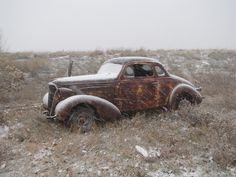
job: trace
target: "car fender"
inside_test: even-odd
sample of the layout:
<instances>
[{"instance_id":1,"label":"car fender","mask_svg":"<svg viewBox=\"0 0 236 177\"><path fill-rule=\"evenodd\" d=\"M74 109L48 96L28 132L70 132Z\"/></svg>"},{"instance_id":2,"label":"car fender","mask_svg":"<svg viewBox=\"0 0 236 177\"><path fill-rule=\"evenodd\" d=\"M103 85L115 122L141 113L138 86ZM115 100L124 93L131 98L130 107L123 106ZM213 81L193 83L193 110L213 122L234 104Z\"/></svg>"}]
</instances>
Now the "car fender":
<instances>
[{"instance_id":1,"label":"car fender","mask_svg":"<svg viewBox=\"0 0 236 177\"><path fill-rule=\"evenodd\" d=\"M183 96L185 94L190 95L192 99L192 103L197 103L197 104L201 103L202 99L202 97L200 93L193 87L189 85L185 84L180 84L175 87L174 88L171 93L169 97L169 99L168 104L169 108L174 109L176 109L176 104L178 100L179 95L180 96Z\"/></svg>"},{"instance_id":2,"label":"car fender","mask_svg":"<svg viewBox=\"0 0 236 177\"><path fill-rule=\"evenodd\" d=\"M61 100L63 100L68 97L72 96L76 94L77 93L72 90L73 89L63 88L58 88L56 96L58 101ZM49 92L47 92L43 97L43 107L44 109L48 109L48 102L49 96Z\"/></svg>"},{"instance_id":3,"label":"car fender","mask_svg":"<svg viewBox=\"0 0 236 177\"><path fill-rule=\"evenodd\" d=\"M95 110L99 117L105 121L109 121L118 119L121 115L120 111L115 105L110 102L106 100L95 96L89 95L76 95L69 97L64 100L60 101L57 105L55 109L55 114L58 120L65 120L70 114L73 108L83 104L88 105L95 109Z\"/></svg>"}]
</instances>

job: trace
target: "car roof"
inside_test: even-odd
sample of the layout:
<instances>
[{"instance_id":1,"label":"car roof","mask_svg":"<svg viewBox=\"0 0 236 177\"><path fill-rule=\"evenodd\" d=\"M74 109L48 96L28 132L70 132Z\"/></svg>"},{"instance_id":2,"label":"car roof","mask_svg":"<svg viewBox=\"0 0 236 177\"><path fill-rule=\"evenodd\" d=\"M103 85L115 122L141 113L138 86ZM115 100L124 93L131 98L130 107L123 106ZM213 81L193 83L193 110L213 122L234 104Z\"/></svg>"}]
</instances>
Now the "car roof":
<instances>
[{"instance_id":1,"label":"car roof","mask_svg":"<svg viewBox=\"0 0 236 177\"><path fill-rule=\"evenodd\" d=\"M158 60L158 59L151 58L145 57L131 56L127 56L129 57L119 57L110 59L105 62L106 63L110 63L123 64L135 62L148 62L157 63L161 65L162 65Z\"/></svg>"}]
</instances>

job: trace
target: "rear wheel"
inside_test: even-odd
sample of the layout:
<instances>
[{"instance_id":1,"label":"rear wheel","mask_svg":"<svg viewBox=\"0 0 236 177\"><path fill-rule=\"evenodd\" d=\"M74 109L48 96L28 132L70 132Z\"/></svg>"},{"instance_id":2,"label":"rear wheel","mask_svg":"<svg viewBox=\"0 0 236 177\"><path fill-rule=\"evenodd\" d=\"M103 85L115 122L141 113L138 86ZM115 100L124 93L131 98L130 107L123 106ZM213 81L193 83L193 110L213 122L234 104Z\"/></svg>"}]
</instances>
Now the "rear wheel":
<instances>
[{"instance_id":1,"label":"rear wheel","mask_svg":"<svg viewBox=\"0 0 236 177\"><path fill-rule=\"evenodd\" d=\"M95 110L88 106L84 107L81 107L81 106L72 110L72 111L66 123L68 127L69 127L71 131L78 130L81 132L79 133L83 133L91 131L95 126L97 124L95 123L96 117Z\"/></svg>"},{"instance_id":2,"label":"rear wheel","mask_svg":"<svg viewBox=\"0 0 236 177\"><path fill-rule=\"evenodd\" d=\"M178 109L182 110L183 109L188 108L192 105L191 101L185 98L182 98L178 103Z\"/></svg>"},{"instance_id":3,"label":"rear wheel","mask_svg":"<svg viewBox=\"0 0 236 177\"><path fill-rule=\"evenodd\" d=\"M181 95L177 96L177 98L175 104L174 109L184 109L189 108L194 104L194 100L193 99L190 95L186 94Z\"/></svg>"}]
</instances>

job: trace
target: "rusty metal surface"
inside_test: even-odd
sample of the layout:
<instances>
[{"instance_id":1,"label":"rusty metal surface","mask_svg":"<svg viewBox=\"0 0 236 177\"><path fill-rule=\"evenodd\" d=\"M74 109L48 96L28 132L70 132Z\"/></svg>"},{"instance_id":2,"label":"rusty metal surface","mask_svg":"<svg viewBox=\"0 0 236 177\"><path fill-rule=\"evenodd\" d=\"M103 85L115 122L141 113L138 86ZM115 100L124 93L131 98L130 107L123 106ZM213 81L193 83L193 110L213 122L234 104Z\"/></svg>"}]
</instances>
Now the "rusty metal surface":
<instances>
[{"instance_id":1,"label":"rusty metal surface","mask_svg":"<svg viewBox=\"0 0 236 177\"><path fill-rule=\"evenodd\" d=\"M61 119L66 117L75 105L84 103L89 104L96 109L97 113L102 117L107 119L117 117L117 111L113 111L118 110L122 112L128 111L150 109L148 108L165 107L172 108L178 100L177 97L187 95L195 103L200 103L202 99L200 94L192 83L184 79L168 73L162 65L156 59L141 57L119 57L107 61L104 63L110 63L121 64L122 68L117 78L104 80L104 79L87 80L79 81L73 80L73 82L57 82L57 80L49 83L48 106L48 112L49 116L53 116L55 113L60 114ZM112 112L112 108L108 106L103 102L96 99L91 99L91 97L86 97L86 95L92 95L106 100L114 105L115 107ZM72 95L71 103L66 103L67 107L61 107L63 100L70 98ZM131 73L131 75L127 75L128 69L136 73ZM139 67L143 67L141 75L137 73L140 72ZM73 96L74 95L82 95L79 97ZM55 112L55 108L58 110Z\"/></svg>"},{"instance_id":2,"label":"rusty metal surface","mask_svg":"<svg viewBox=\"0 0 236 177\"><path fill-rule=\"evenodd\" d=\"M55 112L58 117L58 119L63 120L67 117L68 117L70 113L72 110L73 109L81 105L82 106L89 106L94 109L99 116L100 119L107 120L115 120L121 116L120 110L114 105L108 101L104 99L95 96L87 95L74 95L76 96L72 96L58 103L58 104L55 109Z\"/></svg>"}]
</instances>

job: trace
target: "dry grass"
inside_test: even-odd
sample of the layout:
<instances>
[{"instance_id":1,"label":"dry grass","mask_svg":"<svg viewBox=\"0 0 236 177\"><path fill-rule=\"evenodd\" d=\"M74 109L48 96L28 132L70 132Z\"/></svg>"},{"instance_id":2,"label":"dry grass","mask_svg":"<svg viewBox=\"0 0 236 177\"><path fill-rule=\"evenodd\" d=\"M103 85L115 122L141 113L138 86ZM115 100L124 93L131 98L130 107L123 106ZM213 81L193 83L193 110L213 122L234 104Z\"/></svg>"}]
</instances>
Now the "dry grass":
<instances>
[{"instance_id":1,"label":"dry grass","mask_svg":"<svg viewBox=\"0 0 236 177\"><path fill-rule=\"evenodd\" d=\"M190 159L199 155L198 163L209 163L211 159L222 167L235 166L235 160L236 144L235 140L235 119L226 117L222 114L215 114L204 111L204 107L199 107L191 108L173 112L166 112L162 113L154 112L146 112L138 113L131 119L125 118L115 123L108 123L102 126L97 127L94 131L84 134L80 134L77 132L71 132L62 123L45 120L38 110L10 112L4 116L8 125L23 124L17 128L10 128L10 133L8 138L10 141L12 150L20 144L26 148L25 151L33 156L38 153L41 149L46 147L54 153L49 157L57 160L57 164L50 167L53 169L58 168L67 169L76 176L76 170L70 166L79 159L83 166L88 166L85 168L102 168L107 166L111 169L119 167L119 176L142 176L147 173L143 169L145 164L149 164L148 170L166 167L170 170L178 172L178 165L173 162L174 159L178 159L187 166L194 162ZM134 145L139 145L148 149L150 147L160 150L161 156L148 159L144 159L134 151ZM106 176L109 175L109 171L103 170L102 174ZM49 170L47 174L52 174L54 170ZM97 176L97 174L92 172L93 176ZM19 156L18 153L12 156ZM25 163L31 163L26 161Z\"/></svg>"},{"instance_id":2,"label":"dry grass","mask_svg":"<svg viewBox=\"0 0 236 177\"><path fill-rule=\"evenodd\" d=\"M192 78L198 81L203 88L202 94L206 97L201 105L193 108L189 107L178 111L166 112L158 110L141 112L134 115L129 118L125 117L119 121L99 126L91 132L85 134L71 133L62 123L46 120L41 114L40 107L5 112L1 114L1 124L10 126L9 136L1 141L0 152L0 158L11 165L5 167L10 171L24 167L28 169L29 176L35 176L31 163L35 160L34 156L43 149L53 153L36 162L37 166L48 169L37 173L43 176L58 176L58 170L62 170L61 176L78 176L78 169L74 167L77 162L79 167L84 168L79 175L100 176L110 176L111 172L115 176L145 176L150 171L161 169L178 175L182 175L182 167L194 169L198 166L205 167L211 175L225 170L229 167L235 167L236 163L236 132L235 128L236 122L235 112L236 102L234 98L236 85L234 73L236 60L230 60L231 64L227 69L224 65L224 70L217 72L220 67L214 68L212 72L193 74ZM19 73L31 73L31 82L23 81L23 86L16 92L11 92L12 98L6 96L6 101L14 101L19 104L34 103L39 103L47 88L47 79L39 77L32 72L37 70L37 74L44 70L48 70L48 58L69 55L75 57L82 57L86 66L80 68L92 67L88 71L94 71L98 64L89 59L86 63L86 56L95 59L103 60L107 57L136 55L143 56L159 56L164 63L165 61L171 72L181 76L183 73L180 67L168 62L177 57L188 59L183 65L190 69L194 68L194 63L201 59L199 50L189 51L176 50L171 52L166 50L152 51L143 49L129 50L119 50L72 52L60 52L43 54L21 53L16 54L23 59L27 57L29 59L14 63L17 57L12 54L5 56L0 65L3 69L7 65L14 66ZM146 159L136 152L135 145L160 150L161 156L157 157ZM235 58L234 51L207 51L208 56L214 59L219 56L227 58ZM14 80L15 75L10 75L10 70L5 71ZM4 96L2 91L0 97Z\"/></svg>"},{"instance_id":3,"label":"dry grass","mask_svg":"<svg viewBox=\"0 0 236 177\"><path fill-rule=\"evenodd\" d=\"M49 60L44 58L35 58L31 59L22 61L15 61L14 65L18 68L23 72L26 73L30 73L32 77L37 77L39 72L46 71L44 70L49 70Z\"/></svg>"},{"instance_id":4,"label":"dry grass","mask_svg":"<svg viewBox=\"0 0 236 177\"><path fill-rule=\"evenodd\" d=\"M8 101L8 95L20 90L23 82L24 80L23 76L23 72L16 67L11 61L3 57L1 57L0 60L0 81L1 85L0 90L0 102L4 102Z\"/></svg>"},{"instance_id":5,"label":"dry grass","mask_svg":"<svg viewBox=\"0 0 236 177\"><path fill-rule=\"evenodd\" d=\"M39 86L42 82L41 80L37 81L38 75L41 72L49 69L49 66L48 59L37 58L24 60L23 61L11 59L7 58L7 55L2 55L4 56L0 56L0 80L1 84L0 93L0 103L3 103L15 101L17 99L24 101L28 99L33 100L39 96L35 92ZM30 77L34 78L33 81L28 82L25 75L25 74L29 73Z\"/></svg>"}]
</instances>

